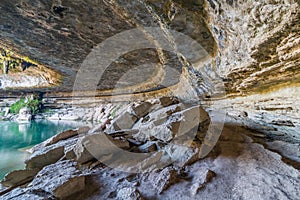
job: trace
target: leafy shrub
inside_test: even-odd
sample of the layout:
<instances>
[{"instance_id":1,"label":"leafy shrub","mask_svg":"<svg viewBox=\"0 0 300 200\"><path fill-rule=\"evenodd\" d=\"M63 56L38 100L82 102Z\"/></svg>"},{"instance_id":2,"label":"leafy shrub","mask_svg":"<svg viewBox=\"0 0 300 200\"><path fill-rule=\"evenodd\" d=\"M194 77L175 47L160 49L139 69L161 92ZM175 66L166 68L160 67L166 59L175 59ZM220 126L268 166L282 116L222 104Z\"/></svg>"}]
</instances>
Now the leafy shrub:
<instances>
[{"instance_id":1,"label":"leafy shrub","mask_svg":"<svg viewBox=\"0 0 300 200\"><path fill-rule=\"evenodd\" d=\"M26 104L27 107L30 108L32 113L35 114L39 113L41 110L41 105L42 105L40 100L36 99L32 99L34 100L29 100Z\"/></svg>"},{"instance_id":2,"label":"leafy shrub","mask_svg":"<svg viewBox=\"0 0 300 200\"><path fill-rule=\"evenodd\" d=\"M26 102L25 98L21 98L20 100L11 105L10 110L11 113L18 114L21 108L27 107L31 110L32 114L36 114L40 112L42 107L42 103L41 100L36 99L30 100L29 98Z\"/></svg>"},{"instance_id":3,"label":"leafy shrub","mask_svg":"<svg viewBox=\"0 0 300 200\"><path fill-rule=\"evenodd\" d=\"M14 114L18 114L21 108L25 107L26 106L25 101L24 97L23 99L22 97L21 99L10 106L10 112Z\"/></svg>"}]
</instances>

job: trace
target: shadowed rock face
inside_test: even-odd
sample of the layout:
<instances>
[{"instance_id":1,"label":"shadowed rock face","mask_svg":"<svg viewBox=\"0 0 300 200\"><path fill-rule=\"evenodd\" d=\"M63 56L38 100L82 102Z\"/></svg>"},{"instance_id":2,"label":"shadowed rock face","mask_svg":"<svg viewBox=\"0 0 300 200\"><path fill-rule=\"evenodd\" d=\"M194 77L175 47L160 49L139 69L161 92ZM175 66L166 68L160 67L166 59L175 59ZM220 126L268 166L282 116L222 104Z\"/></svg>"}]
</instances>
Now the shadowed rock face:
<instances>
[{"instance_id":1,"label":"shadowed rock face","mask_svg":"<svg viewBox=\"0 0 300 200\"><path fill-rule=\"evenodd\" d=\"M151 0L145 1L135 0L125 1L117 0L101 1L66 0L62 1L50 0L15 0L7 1L0 2L0 42L2 46L29 57L48 67L57 71L64 76L62 86L44 90L49 92L62 91L72 91L74 81L81 64L92 50L100 43L117 34L133 28L137 28L145 32L145 27L160 27L165 33L166 39L172 43L172 37L168 34L170 29L178 31L192 38L206 50L207 54L204 60L194 60L191 52L190 64L176 52L161 51L158 43L156 48L129 52L113 62L97 85L97 89L106 90L112 89L116 85L133 88L138 84L137 90L129 90L137 92L155 91L181 82L181 76L188 78L201 97L214 97L216 89L216 79L221 80L225 85L226 96L233 97L226 100L228 107L224 107L239 121L246 121L246 124L255 129L263 129L267 126L266 131L279 132L299 132L299 107L297 103L299 94L300 72L299 68L300 64L300 16L299 1L295 0L230 1L221 0L215 1L207 0L187 1L177 0L169 1ZM155 64L150 68L145 67L138 72L137 67L150 62ZM174 68L179 74L171 74L164 70L168 66ZM286 90L280 90L284 87L292 88L288 96ZM188 45L183 45L183 49L190 49ZM156 80L160 84L154 83L148 80ZM123 76L128 72L131 76ZM149 40L155 44L155 39ZM129 77L138 77L136 80ZM238 114L244 112L248 114Z\"/></svg>"},{"instance_id":2,"label":"shadowed rock face","mask_svg":"<svg viewBox=\"0 0 300 200\"><path fill-rule=\"evenodd\" d=\"M27 55L45 65L60 72L64 77L63 85L57 90L62 91L71 91L76 74L79 69L81 64L91 50L106 39L119 33L134 28L142 29L151 26L159 27L164 23L171 28L181 32L190 36L202 45L207 46L207 51L213 52L214 46L214 41L204 21L202 5L195 4L195 8L189 2L187 6L180 3L174 4L159 2L148 2L130 1L125 3L121 1L64 1L60 3L57 1L33 1L25 0L21 1L5 1L1 2L1 13L4 13L0 16L1 26L1 44L6 47L15 51L23 55ZM173 67L180 72L181 64L174 53L166 52L156 53L156 49L151 52L147 49L136 52L130 52L114 63L110 69L113 73L109 72L109 79L102 81L103 83L99 85L98 89L111 89L119 79L122 74L136 66L138 61L139 65L146 63L150 60L156 65L160 64ZM177 13L175 18L171 16L170 9ZM151 76L152 72L145 72ZM170 83L174 85L178 80ZM170 86L167 82L166 86Z\"/></svg>"},{"instance_id":3,"label":"shadowed rock face","mask_svg":"<svg viewBox=\"0 0 300 200\"><path fill-rule=\"evenodd\" d=\"M1 13L6 13L1 16L1 42L7 46L22 54L27 55L52 68L57 70L65 76L65 79L62 88L69 89L72 87L72 81L81 63L93 47L105 39L119 32L129 29L131 25L114 13L110 7L99 1L64 1L62 6L58 1L1 1Z\"/></svg>"}]
</instances>

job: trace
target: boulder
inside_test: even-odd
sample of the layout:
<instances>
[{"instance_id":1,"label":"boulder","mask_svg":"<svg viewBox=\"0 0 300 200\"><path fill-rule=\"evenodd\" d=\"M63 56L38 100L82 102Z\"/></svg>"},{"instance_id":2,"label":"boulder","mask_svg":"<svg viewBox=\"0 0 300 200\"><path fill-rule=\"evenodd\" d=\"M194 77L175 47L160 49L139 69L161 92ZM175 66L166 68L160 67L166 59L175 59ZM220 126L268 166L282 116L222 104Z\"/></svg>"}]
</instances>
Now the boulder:
<instances>
[{"instance_id":1,"label":"boulder","mask_svg":"<svg viewBox=\"0 0 300 200\"><path fill-rule=\"evenodd\" d=\"M114 130L131 129L138 119L137 117L133 115L128 112L126 112L122 114L114 120L113 119L112 126Z\"/></svg>"},{"instance_id":2,"label":"boulder","mask_svg":"<svg viewBox=\"0 0 300 200\"><path fill-rule=\"evenodd\" d=\"M142 198L139 192L136 188L132 187L127 187L120 189L117 194L117 199L120 200L142 200Z\"/></svg>"},{"instance_id":3,"label":"boulder","mask_svg":"<svg viewBox=\"0 0 300 200\"><path fill-rule=\"evenodd\" d=\"M17 116L16 121L21 122L28 122L32 120L32 116L31 111L28 107L25 107L20 109L18 117Z\"/></svg>"},{"instance_id":4,"label":"boulder","mask_svg":"<svg viewBox=\"0 0 300 200\"><path fill-rule=\"evenodd\" d=\"M1 196L1 200L15 199L17 200L34 199L41 200L50 199L48 200L60 199L64 200L71 199L76 195L84 191L85 187L85 180L86 176L82 174L83 173L76 168L77 163L67 160L63 161L59 161L53 164L49 165L45 167L34 177L33 181L24 188L17 188L11 191L9 191L5 194Z\"/></svg>"},{"instance_id":5,"label":"boulder","mask_svg":"<svg viewBox=\"0 0 300 200\"><path fill-rule=\"evenodd\" d=\"M67 152L66 157L69 158L73 158L75 155L75 160L80 164L82 164L92 160L95 159L93 155L89 152L85 145L85 143L91 139L92 139L93 135L89 135L89 136L84 137L78 140L72 151Z\"/></svg>"},{"instance_id":6,"label":"boulder","mask_svg":"<svg viewBox=\"0 0 300 200\"><path fill-rule=\"evenodd\" d=\"M171 167L167 167L161 171L156 172L152 172L149 176L149 180L154 188L158 191L159 195L160 194L170 186L174 183L176 182L177 176L177 172L173 169Z\"/></svg>"},{"instance_id":7,"label":"boulder","mask_svg":"<svg viewBox=\"0 0 300 200\"><path fill-rule=\"evenodd\" d=\"M144 102L136 106L132 107L132 109L134 113L134 115L138 118L144 117L144 116L148 114L152 106L152 104L148 102Z\"/></svg>"},{"instance_id":8,"label":"boulder","mask_svg":"<svg viewBox=\"0 0 300 200\"><path fill-rule=\"evenodd\" d=\"M67 139L78 135L78 131L75 129L71 130L67 130L60 133L52 137L45 141L45 146L49 146L58 142L62 140L66 140Z\"/></svg>"},{"instance_id":9,"label":"boulder","mask_svg":"<svg viewBox=\"0 0 300 200\"><path fill-rule=\"evenodd\" d=\"M142 158L140 158L137 156L135 157L130 160L130 165L128 165L127 170L128 171L135 173L137 172L141 173L150 172L157 169L162 169L172 163L172 161L169 156L165 152L161 151L155 151L157 152L152 152L147 154L143 154L146 155ZM131 164L134 163L134 165Z\"/></svg>"},{"instance_id":10,"label":"boulder","mask_svg":"<svg viewBox=\"0 0 300 200\"><path fill-rule=\"evenodd\" d=\"M70 199L67 197L69 197L74 194L78 193L84 190L85 188L85 176L77 176L73 177L68 179L69 180L64 180L64 182L60 185L59 185L54 189L53 190L53 194L56 198L61 199Z\"/></svg>"},{"instance_id":11,"label":"boulder","mask_svg":"<svg viewBox=\"0 0 300 200\"><path fill-rule=\"evenodd\" d=\"M77 129L76 129L78 134L84 134L89 132L90 131L90 127L88 126L85 126L81 127Z\"/></svg>"},{"instance_id":12,"label":"boulder","mask_svg":"<svg viewBox=\"0 0 300 200\"><path fill-rule=\"evenodd\" d=\"M76 163L67 160L65 161L61 161L57 163L47 166L40 171L36 176L32 183L28 185L29 189L37 190L41 190L52 195L57 199L68 199L72 195L79 193L85 189L85 176L76 168Z\"/></svg>"},{"instance_id":13,"label":"boulder","mask_svg":"<svg viewBox=\"0 0 300 200\"><path fill-rule=\"evenodd\" d=\"M150 114L146 116L144 120L140 123L138 125L140 126L134 126L134 128L139 129L139 133L138 133L133 136L136 140L144 142L149 141L151 137L154 137L165 142L167 142L173 139L173 134L169 127L167 123L168 117L177 112L181 110L181 105L173 105L168 107L160 109L150 113Z\"/></svg>"},{"instance_id":14,"label":"boulder","mask_svg":"<svg viewBox=\"0 0 300 200\"><path fill-rule=\"evenodd\" d=\"M55 147L49 146L50 147L46 148L42 151L38 151L32 155L31 156L30 158L25 161L26 165L26 169L39 169L43 168L43 167L54 163L64 156L64 146L59 146Z\"/></svg>"},{"instance_id":15,"label":"boulder","mask_svg":"<svg viewBox=\"0 0 300 200\"><path fill-rule=\"evenodd\" d=\"M165 119L174 113L178 112L182 110L183 106L182 104L175 104L177 105L173 105L166 107L160 109L150 113L148 118L144 119L143 122L145 123L151 121L156 121L160 120Z\"/></svg>"},{"instance_id":16,"label":"boulder","mask_svg":"<svg viewBox=\"0 0 300 200\"><path fill-rule=\"evenodd\" d=\"M128 150L130 147L129 142L127 140L123 139L115 138L109 135L106 135L107 138L115 145L119 148L126 150Z\"/></svg>"},{"instance_id":17,"label":"boulder","mask_svg":"<svg viewBox=\"0 0 300 200\"><path fill-rule=\"evenodd\" d=\"M26 150L28 152L32 154L35 154L39 152L44 152L48 150L46 149L56 148L60 146L64 146L66 152L70 147L75 145L79 137L75 137L77 136L77 134L72 137L70 137L66 139L62 139L55 142L53 142L52 138L50 138L47 140L41 143L36 145L31 148ZM54 137L56 137L55 135Z\"/></svg>"},{"instance_id":18,"label":"boulder","mask_svg":"<svg viewBox=\"0 0 300 200\"><path fill-rule=\"evenodd\" d=\"M199 149L197 148L193 148L186 146L174 144L169 144L163 148L162 151L166 152L169 156L172 161L174 166L183 167L184 167L193 163L198 160L199 160Z\"/></svg>"},{"instance_id":19,"label":"boulder","mask_svg":"<svg viewBox=\"0 0 300 200\"><path fill-rule=\"evenodd\" d=\"M188 142L196 137L198 132L199 127L201 126L201 130L208 129L210 119L208 114L199 106L195 106L182 110L183 105L172 105L149 114L147 120L140 124L139 129L140 130L138 134L134 135L134 139L144 142L148 140L153 137L164 142L169 142L175 138L185 138L186 141L182 142Z\"/></svg>"},{"instance_id":20,"label":"boulder","mask_svg":"<svg viewBox=\"0 0 300 200\"><path fill-rule=\"evenodd\" d=\"M38 172L38 170L28 170L24 169L26 170L19 170L13 171L9 173L5 176L1 182L2 185L6 187L13 187L20 186L29 182L32 181L35 176Z\"/></svg>"},{"instance_id":21,"label":"boulder","mask_svg":"<svg viewBox=\"0 0 300 200\"><path fill-rule=\"evenodd\" d=\"M212 171L208 169L199 169L199 170L196 174L193 181L194 182L191 188L191 193L192 195L196 195L200 190L205 188L205 185L211 181L216 175L215 172Z\"/></svg>"},{"instance_id":22,"label":"boulder","mask_svg":"<svg viewBox=\"0 0 300 200\"><path fill-rule=\"evenodd\" d=\"M87 134L90 134L98 132L104 131L106 127L106 125L110 124L111 120L111 119L106 118L108 119L105 120L101 123L95 126L87 132L89 133Z\"/></svg>"},{"instance_id":23,"label":"boulder","mask_svg":"<svg viewBox=\"0 0 300 200\"><path fill-rule=\"evenodd\" d=\"M41 191L31 191L27 189L19 188L15 188L15 189L9 192L4 192L6 193L2 195L0 192L1 198L1 200L47 200L54 200L55 198L54 196L45 192Z\"/></svg>"},{"instance_id":24,"label":"boulder","mask_svg":"<svg viewBox=\"0 0 300 200\"><path fill-rule=\"evenodd\" d=\"M201 129L209 128L208 127L209 124L205 123L210 120L210 118L206 111L200 106L198 105L199 106L194 106L186 109L180 112L176 113L171 116L169 120L173 129L173 132L178 136L183 135L187 133L195 127L199 128L200 125L205 126L203 125L207 125L206 127L202 127Z\"/></svg>"},{"instance_id":25,"label":"boulder","mask_svg":"<svg viewBox=\"0 0 300 200\"><path fill-rule=\"evenodd\" d=\"M96 133L91 135L87 135L79 140L78 140L76 145L74 146L73 151L75 155L75 159L78 163L83 164L94 159L98 159L107 156L107 152L114 151L119 150L119 148L127 150L130 148L129 142L128 141L124 139L124 140L113 138L113 137L102 132L103 133ZM71 152L67 152L67 156L72 158L74 156Z\"/></svg>"},{"instance_id":26,"label":"boulder","mask_svg":"<svg viewBox=\"0 0 300 200\"><path fill-rule=\"evenodd\" d=\"M166 107L170 105L177 104L179 103L178 99L175 97L161 97L160 99L159 97L160 104L164 107Z\"/></svg>"},{"instance_id":27,"label":"boulder","mask_svg":"<svg viewBox=\"0 0 300 200\"><path fill-rule=\"evenodd\" d=\"M127 140L131 146L138 146L142 145L142 142L136 140L131 138L127 138Z\"/></svg>"},{"instance_id":28,"label":"boulder","mask_svg":"<svg viewBox=\"0 0 300 200\"><path fill-rule=\"evenodd\" d=\"M149 138L153 137L166 143L171 141L174 137L175 135L173 131L172 130L172 125L167 123L164 123L164 124L157 126L154 125L149 127L147 131L149 131L148 134L151 137ZM143 132L146 129L142 129Z\"/></svg>"},{"instance_id":29,"label":"boulder","mask_svg":"<svg viewBox=\"0 0 300 200\"><path fill-rule=\"evenodd\" d=\"M132 137L132 135L136 134L140 131L137 129L128 129L124 130L121 130L108 133L108 135L109 135L115 138L115 137L119 137L130 138Z\"/></svg>"}]
</instances>

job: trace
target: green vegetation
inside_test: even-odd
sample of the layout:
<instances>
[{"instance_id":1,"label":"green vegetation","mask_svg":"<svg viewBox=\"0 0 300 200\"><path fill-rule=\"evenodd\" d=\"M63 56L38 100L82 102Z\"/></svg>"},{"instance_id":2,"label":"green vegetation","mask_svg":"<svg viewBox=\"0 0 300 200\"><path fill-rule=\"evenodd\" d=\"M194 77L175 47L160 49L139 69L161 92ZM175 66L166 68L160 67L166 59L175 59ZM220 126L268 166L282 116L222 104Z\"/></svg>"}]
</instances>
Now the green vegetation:
<instances>
[{"instance_id":1,"label":"green vegetation","mask_svg":"<svg viewBox=\"0 0 300 200\"><path fill-rule=\"evenodd\" d=\"M20 109L26 106L25 104L25 100L26 99L22 98L21 99L10 106L10 112L15 114L19 113Z\"/></svg>"},{"instance_id":2,"label":"green vegetation","mask_svg":"<svg viewBox=\"0 0 300 200\"><path fill-rule=\"evenodd\" d=\"M3 112L0 112L0 116L2 116L2 118L5 114L5 111L1 111Z\"/></svg>"},{"instance_id":3,"label":"green vegetation","mask_svg":"<svg viewBox=\"0 0 300 200\"><path fill-rule=\"evenodd\" d=\"M32 114L36 114L42 111L42 104L41 100L37 99L32 99L26 98L28 99L22 98L20 100L11 105L10 110L11 113L18 114L21 108L27 107L28 108L31 110Z\"/></svg>"},{"instance_id":4,"label":"green vegetation","mask_svg":"<svg viewBox=\"0 0 300 200\"><path fill-rule=\"evenodd\" d=\"M29 109L30 108L32 113L35 114L36 114L42 111L42 103L41 101L37 99L32 99L34 100L29 100L26 105Z\"/></svg>"}]
</instances>

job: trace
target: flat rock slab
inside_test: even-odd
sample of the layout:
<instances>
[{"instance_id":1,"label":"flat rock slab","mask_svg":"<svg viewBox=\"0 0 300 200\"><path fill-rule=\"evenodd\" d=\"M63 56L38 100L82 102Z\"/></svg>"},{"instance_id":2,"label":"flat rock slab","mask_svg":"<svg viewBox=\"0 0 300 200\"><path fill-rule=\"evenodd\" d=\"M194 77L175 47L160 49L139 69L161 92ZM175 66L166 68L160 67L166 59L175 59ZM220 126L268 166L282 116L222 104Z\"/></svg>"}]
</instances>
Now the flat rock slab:
<instances>
[{"instance_id":1,"label":"flat rock slab","mask_svg":"<svg viewBox=\"0 0 300 200\"><path fill-rule=\"evenodd\" d=\"M72 129L64 131L55 135L52 137L41 143L36 145L30 149L26 151L30 152L28 153L33 153L37 151L42 150L44 147L49 146L50 146L64 140L66 140L70 138L78 136L79 134L83 134L88 132L89 131L89 127L83 127L76 129Z\"/></svg>"},{"instance_id":2,"label":"flat rock slab","mask_svg":"<svg viewBox=\"0 0 300 200\"><path fill-rule=\"evenodd\" d=\"M65 199L70 196L84 190L85 186L85 176L81 174L81 173L77 168L75 163L71 161L63 161L50 165L44 168L38 173L36 177L28 187L37 190L42 190L53 195L55 197L59 199Z\"/></svg>"},{"instance_id":3,"label":"flat rock slab","mask_svg":"<svg viewBox=\"0 0 300 200\"><path fill-rule=\"evenodd\" d=\"M133 115L128 112L126 112L122 114L118 117L112 122L112 126L114 129L115 130L131 129L138 119L137 117Z\"/></svg>"},{"instance_id":4,"label":"flat rock slab","mask_svg":"<svg viewBox=\"0 0 300 200\"><path fill-rule=\"evenodd\" d=\"M25 161L26 165L26 169L39 169L43 168L43 167L54 163L64 156L64 146L52 147L50 146L43 151L39 151L33 154L29 159Z\"/></svg>"},{"instance_id":5,"label":"flat rock slab","mask_svg":"<svg viewBox=\"0 0 300 200\"><path fill-rule=\"evenodd\" d=\"M78 131L76 130L68 130L63 132L62 132L52 137L48 140L46 141L45 146L49 146L58 142L58 141L67 139L78 135Z\"/></svg>"},{"instance_id":6,"label":"flat rock slab","mask_svg":"<svg viewBox=\"0 0 300 200\"><path fill-rule=\"evenodd\" d=\"M6 187L14 187L22 185L31 181L35 176L38 172L38 170L15 170L17 171L13 171L6 175L2 181L1 182L2 185Z\"/></svg>"},{"instance_id":7,"label":"flat rock slab","mask_svg":"<svg viewBox=\"0 0 300 200\"><path fill-rule=\"evenodd\" d=\"M23 189L21 188L17 188L6 194L1 196L1 200L55 200L55 197L52 195L44 192L38 191L32 191L25 188Z\"/></svg>"},{"instance_id":8,"label":"flat rock slab","mask_svg":"<svg viewBox=\"0 0 300 200\"><path fill-rule=\"evenodd\" d=\"M148 102L144 102L132 108L133 111L136 117L139 118L143 117L148 114L152 106L152 104Z\"/></svg>"},{"instance_id":9,"label":"flat rock slab","mask_svg":"<svg viewBox=\"0 0 300 200\"><path fill-rule=\"evenodd\" d=\"M1 200L16 199L24 200L31 199L41 199L45 200L52 199L69 199L73 195L78 193L84 190L85 186L85 176L77 168L75 162L70 161L66 160L67 161L61 161L51 165L45 167L37 174L32 182L25 188L17 188L13 190L2 196L1 195Z\"/></svg>"},{"instance_id":10,"label":"flat rock slab","mask_svg":"<svg viewBox=\"0 0 300 200\"><path fill-rule=\"evenodd\" d=\"M174 97L161 97L159 100L161 105L164 107L166 107L170 105L179 103L178 99Z\"/></svg>"}]
</instances>

